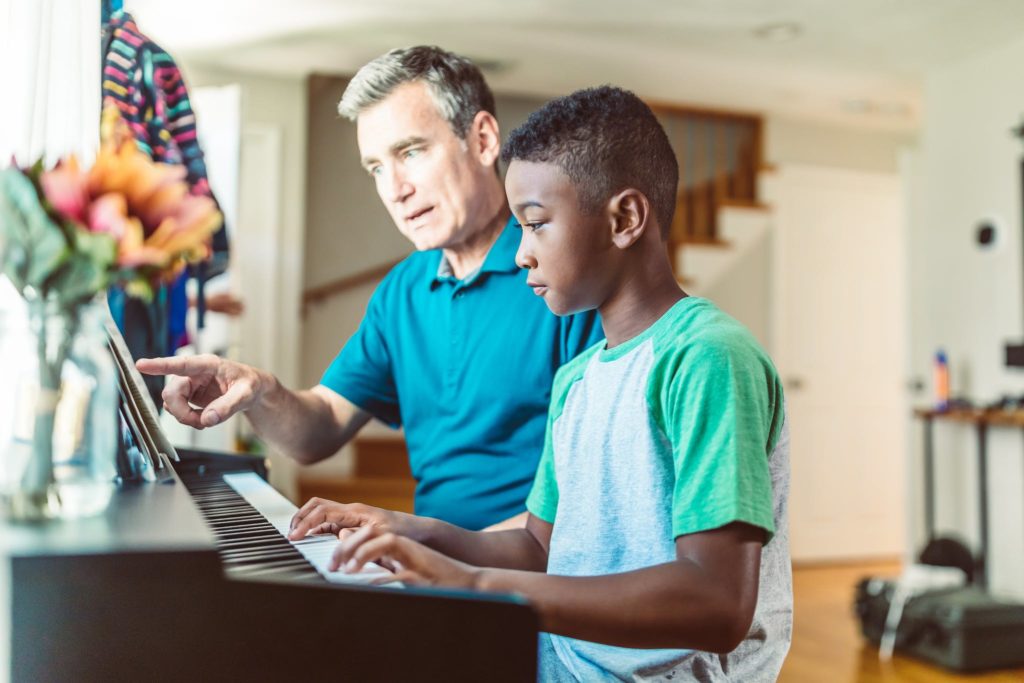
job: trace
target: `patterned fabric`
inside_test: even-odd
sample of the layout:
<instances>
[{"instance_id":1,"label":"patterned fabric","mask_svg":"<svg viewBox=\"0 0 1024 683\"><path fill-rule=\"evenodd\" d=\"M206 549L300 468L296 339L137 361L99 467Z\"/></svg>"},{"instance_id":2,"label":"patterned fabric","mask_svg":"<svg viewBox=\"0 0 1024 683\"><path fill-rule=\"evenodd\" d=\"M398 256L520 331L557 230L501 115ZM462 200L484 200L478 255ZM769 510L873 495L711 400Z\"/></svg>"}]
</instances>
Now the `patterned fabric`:
<instances>
[{"instance_id":1,"label":"patterned fabric","mask_svg":"<svg viewBox=\"0 0 1024 683\"><path fill-rule=\"evenodd\" d=\"M102 105L115 104L134 134L138 146L156 161L185 166L186 180L192 194L210 197L216 201L209 184L204 157L197 138L196 121L181 71L168 53L142 33L130 13L119 10L113 12L107 25L102 76ZM135 357L166 356L189 341L185 325L188 304L184 284L189 274L184 272L172 286L160 290L157 300L149 304L122 297L111 297L111 305L123 300L124 310L115 310L115 317L124 321L122 331L128 339L128 326L140 327L151 331L140 336L135 347L128 346ZM228 249L226 226L222 226L213 237L214 264L226 265ZM217 270L205 264L199 294L202 299L202 280L216 274ZM152 381L151 392L157 391L162 381Z\"/></svg>"},{"instance_id":2,"label":"patterned fabric","mask_svg":"<svg viewBox=\"0 0 1024 683\"><path fill-rule=\"evenodd\" d=\"M102 93L104 106L111 103L116 105L132 130L140 148L158 162L184 165L187 170L186 180L193 194L213 197L209 184L203 153L198 143L195 118L182 74L171 56L142 33L129 12L113 12L109 26L109 37L103 65ZM214 252L227 251L226 233L223 226L214 237Z\"/></svg>"}]
</instances>

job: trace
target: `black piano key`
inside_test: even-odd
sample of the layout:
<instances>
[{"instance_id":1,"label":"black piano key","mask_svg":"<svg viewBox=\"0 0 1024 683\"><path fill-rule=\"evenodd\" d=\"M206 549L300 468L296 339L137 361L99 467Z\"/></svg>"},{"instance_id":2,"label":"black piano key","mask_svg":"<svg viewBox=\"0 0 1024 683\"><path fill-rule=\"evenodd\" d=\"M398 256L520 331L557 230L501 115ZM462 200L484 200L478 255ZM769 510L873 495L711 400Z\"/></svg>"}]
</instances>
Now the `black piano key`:
<instances>
[{"instance_id":1,"label":"black piano key","mask_svg":"<svg viewBox=\"0 0 1024 683\"><path fill-rule=\"evenodd\" d=\"M218 475L214 478L185 477L183 480L213 534L225 571L233 575L248 577L263 577L292 580L324 580L317 571L278 530Z\"/></svg>"}]
</instances>

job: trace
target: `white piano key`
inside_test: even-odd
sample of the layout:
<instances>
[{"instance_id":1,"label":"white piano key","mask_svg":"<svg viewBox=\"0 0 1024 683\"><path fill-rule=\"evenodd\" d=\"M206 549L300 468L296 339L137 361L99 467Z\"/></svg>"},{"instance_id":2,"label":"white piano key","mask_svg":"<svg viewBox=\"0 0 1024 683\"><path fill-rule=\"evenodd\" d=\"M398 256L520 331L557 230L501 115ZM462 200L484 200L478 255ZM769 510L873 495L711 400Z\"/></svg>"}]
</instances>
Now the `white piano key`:
<instances>
[{"instance_id":1,"label":"white piano key","mask_svg":"<svg viewBox=\"0 0 1024 683\"><path fill-rule=\"evenodd\" d=\"M223 474L223 480L271 523L274 527L286 540L291 520L298 508L255 473ZM353 574L328 571L327 566L340 541L333 535L308 536L298 541L289 541L324 578L333 583L346 583L367 584L383 576L390 576L391 572L374 563L368 563L360 572ZM401 582L392 582L386 585L392 587L401 587Z\"/></svg>"}]
</instances>

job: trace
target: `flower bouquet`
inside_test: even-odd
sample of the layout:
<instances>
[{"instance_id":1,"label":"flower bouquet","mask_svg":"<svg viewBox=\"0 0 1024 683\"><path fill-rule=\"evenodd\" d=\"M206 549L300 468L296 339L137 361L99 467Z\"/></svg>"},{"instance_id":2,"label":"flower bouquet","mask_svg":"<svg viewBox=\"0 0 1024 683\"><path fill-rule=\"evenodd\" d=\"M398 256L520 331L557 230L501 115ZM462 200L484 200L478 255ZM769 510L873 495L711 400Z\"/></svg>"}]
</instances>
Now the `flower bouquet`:
<instances>
[{"instance_id":1,"label":"flower bouquet","mask_svg":"<svg viewBox=\"0 0 1024 683\"><path fill-rule=\"evenodd\" d=\"M73 155L61 160L53 168L45 168L41 161L27 169L12 165L0 172L0 268L26 300L38 364L38 384L20 395L33 403L31 434L19 463L0 463L0 470L17 473L17 481L0 492L9 516L23 519L44 519L61 514L61 490L54 475L54 444L63 438L53 430L62 396L62 373L80 329L84 312L111 285L123 286L128 293L148 300L160 280L172 280L189 261L207 257L211 237L223 221L212 198L190 195L183 167L155 163L139 148L115 106L105 108L102 118L103 142L90 169L84 170ZM13 458L10 453L0 452L0 458ZM106 440L116 448L112 437Z\"/></svg>"}]
</instances>

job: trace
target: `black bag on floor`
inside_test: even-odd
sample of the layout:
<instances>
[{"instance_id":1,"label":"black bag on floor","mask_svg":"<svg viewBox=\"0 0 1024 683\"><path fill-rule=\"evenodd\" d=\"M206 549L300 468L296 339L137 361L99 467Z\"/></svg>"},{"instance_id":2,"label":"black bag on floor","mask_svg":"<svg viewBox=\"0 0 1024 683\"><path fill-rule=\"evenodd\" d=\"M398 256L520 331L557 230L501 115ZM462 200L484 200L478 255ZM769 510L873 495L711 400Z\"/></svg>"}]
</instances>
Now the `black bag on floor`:
<instances>
[{"instance_id":1,"label":"black bag on floor","mask_svg":"<svg viewBox=\"0 0 1024 683\"><path fill-rule=\"evenodd\" d=\"M975 585L924 593L907 601L896 634L895 647L897 651L951 669L965 672L1024 666L1024 604L996 598ZM894 589L894 581L868 577L860 581L856 589L855 608L864 637L877 645L882 637Z\"/></svg>"}]
</instances>

